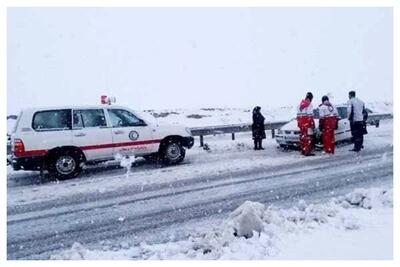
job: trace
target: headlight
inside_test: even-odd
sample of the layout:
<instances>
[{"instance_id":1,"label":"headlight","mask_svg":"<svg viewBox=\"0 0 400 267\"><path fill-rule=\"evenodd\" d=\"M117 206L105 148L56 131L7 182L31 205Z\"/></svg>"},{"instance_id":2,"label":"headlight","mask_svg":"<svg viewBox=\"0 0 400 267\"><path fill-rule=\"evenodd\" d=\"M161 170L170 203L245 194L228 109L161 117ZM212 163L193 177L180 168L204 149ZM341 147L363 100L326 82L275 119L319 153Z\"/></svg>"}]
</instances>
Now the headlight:
<instances>
[{"instance_id":1,"label":"headlight","mask_svg":"<svg viewBox=\"0 0 400 267\"><path fill-rule=\"evenodd\" d=\"M186 132L190 135L192 135L190 128L185 128Z\"/></svg>"}]
</instances>

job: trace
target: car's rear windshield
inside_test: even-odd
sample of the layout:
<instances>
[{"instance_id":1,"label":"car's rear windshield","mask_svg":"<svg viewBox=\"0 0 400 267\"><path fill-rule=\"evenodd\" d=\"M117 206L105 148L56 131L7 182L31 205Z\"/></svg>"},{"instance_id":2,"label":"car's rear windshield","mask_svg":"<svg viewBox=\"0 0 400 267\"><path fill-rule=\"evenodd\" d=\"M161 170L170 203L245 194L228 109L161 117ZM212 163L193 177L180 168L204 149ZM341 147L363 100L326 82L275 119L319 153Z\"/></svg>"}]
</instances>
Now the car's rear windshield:
<instances>
[{"instance_id":1,"label":"car's rear windshield","mask_svg":"<svg viewBox=\"0 0 400 267\"><path fill-rule=\"evenodd\" d=\"M40 111L35 113L33 117L32 126L33 130L41 131L62 130L71 129L72 121L71 109L64 109L62 110L54 110Z\"/></svg>"}]
</instances>

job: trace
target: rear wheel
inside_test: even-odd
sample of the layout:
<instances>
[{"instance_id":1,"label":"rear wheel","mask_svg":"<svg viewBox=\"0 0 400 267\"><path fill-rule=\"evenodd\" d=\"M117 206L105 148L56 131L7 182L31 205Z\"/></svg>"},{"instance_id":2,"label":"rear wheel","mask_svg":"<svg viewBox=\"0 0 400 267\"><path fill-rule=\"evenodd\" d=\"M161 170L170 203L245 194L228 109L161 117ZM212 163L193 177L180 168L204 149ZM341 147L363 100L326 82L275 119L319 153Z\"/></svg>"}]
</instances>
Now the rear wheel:
<instances>
[{"instance_id":1,"label":"rear wheel","mask_svg":"<svg viewBox=\"0 0 400 267\"><path fill-rule=\"evenodd\" d=\"M185 156L185 150L180 143L180 142L173 140L169 140L164 144L162 149L161 152L161 159L163 163L168 165L177 164L183 161L183 160Z\"/></svg>"},{"instance_id":2,"label":"rear wheel","mask_svg":"<svg viewBox=\"0 0 400 267\"><path fill-rule=\"evenodd\" d=\"M81 165L82 159L81 153L76 151L66 150L62 150L55 152L50 156L48 166L49 173L54 176L58 179L62 180L72 178L78 176L82 169Z\"/></svg>"}]
</instances>

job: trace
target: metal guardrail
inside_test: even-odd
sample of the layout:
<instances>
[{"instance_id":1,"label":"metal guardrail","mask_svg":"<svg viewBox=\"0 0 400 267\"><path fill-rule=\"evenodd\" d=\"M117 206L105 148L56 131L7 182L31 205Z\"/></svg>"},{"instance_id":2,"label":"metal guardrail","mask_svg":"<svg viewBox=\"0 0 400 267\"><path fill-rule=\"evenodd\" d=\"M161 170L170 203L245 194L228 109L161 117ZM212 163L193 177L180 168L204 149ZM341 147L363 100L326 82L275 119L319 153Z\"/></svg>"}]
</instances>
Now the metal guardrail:
<instances>
[{"instance_id":1,"label":"metal guardrail","mask_svg":"<svg viewBox=\"0 0 400 267\"><path fill-rule=\"evenodd\" d=\"M251 124L247 123L248 124L238 124L226 125L214 126L196 127L190 128L193 136L199 136L200 140L200 146L202 147L204 144L204 136L209 135L215 135L231 133L232 135L232 140L235 140L235 133L243 132L247 132L251 131ZM370 125L376 125L376 120L380 120L393 118L393 114L389 113L384 113L380 114L369 114L367 121ZM271 134L273 139L275 136L275 130L279 129L284 125L290 121L278 121L274 122L270 122L265 124L265 130L271 130Z\"/></svg>"},{"instance_id":2,"label":"metal guardrail","mask_svg":"<svg viewBox=\"0 0 400 267\"><path fill-rule=\"evenodd\" d=\"M393 118L393 114L391 113L382 113L378 114L369 114L368 116L367 123L372 121L377 120L391 119Z\"/></svg>"},{"instance_id":3,"label":"metal guardrail","mask_svg":"<svg viewBox=\"0 0 400 267\"><path fill-rule=\"evenodd\" d=\"M204 136L209 135L214 135L230 133L232 134L232 140L235 140L235 133L251 131L251 124L247 123L241 124L224 125L214 126L198 127L190 128L193 136L200 136L200 146L202 147L204 144ZM273 139L275 136L275 130L278 129L290 121L277 121L275 122L270 122L265 124L265 130L271 130L271 134Z\"/></svg>"}]
</instances>

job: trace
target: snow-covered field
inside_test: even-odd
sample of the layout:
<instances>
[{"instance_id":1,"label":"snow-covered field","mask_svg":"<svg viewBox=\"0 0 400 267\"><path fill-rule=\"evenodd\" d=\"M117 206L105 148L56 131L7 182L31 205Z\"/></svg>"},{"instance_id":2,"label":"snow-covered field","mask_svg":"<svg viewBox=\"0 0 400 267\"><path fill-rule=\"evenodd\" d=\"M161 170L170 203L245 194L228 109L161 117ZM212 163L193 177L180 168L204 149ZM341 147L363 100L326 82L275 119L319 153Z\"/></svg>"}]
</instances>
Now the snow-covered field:
<instances>
[{"instance_id":1,"label":"snow-covered field","mask_svg":"<svg viewBox=\"0 0 400 267\"><path fill-rule=\"evenodd\" d=\"M315 259L390 259L392 255L392 221L391 192L393 177L393 120L384 120L379 128L371 127L365 139L365 150L356 155L349 152L350 145L341 145L333 156L317 152L316 156L304 158L296 151L284 151L277 148L276 141L268 136L264 151L253 151L250 133L238 134L235 141L230 140L230 135L212 136L205 137L209 150L198 147L198 139L193 149L187 151L187 157L183 164L164 168L137 158L129 173L116 162L86 169L79 178L65 181L54 182L36 172L12 171L9 167L7 178L7 218L8 230L7 243L9 259L35 259L64 258L167 259L177 258L204 259L290 259L294 258ZM251 238L235 237L229 231L230 213L247 201L258 202L265 206L262 218L263 230ZM354 204L347 208L343 196L364 187L367 195L373 205L369 210ZM303 211L299 209L299 199L309 203ZM288 214L303 218L294 223ZM321 221L311 218L321 215ZM333 208L335 216L330 213Z\"/></svg>"},{"instance_id":2,"label":"snow-covered field","mask_svg":"<svg viewBox=\"0 0 400 267\"><path fill-rule=\"evenodd\" d=\"M171 124L182 124L188 127L199 127L219 125L224 125L246 123L251 123L252 115L252 107L246 108L208 108L186 109L151 110L147 110L141 111L142 115L149 120L162 124L166 123ZM261 105L263 114L266 118L267 121L288 121L295 117L296 111L296 106L290 106L277 108L273 108ZM389 102L371 102L366 104L368 108L377 113L393 113L393 104ZM7 132L10 133L16 120L11 119L7 121Z\"/></svg>"},{"instance_id":3,"label":"snow-covered field","mask_svg":"<svg viewBox=\"0 0 400 267\"><path fill-rule=\"evenodd\" d=\"M212 108L190 109L160 110L145 110L144 114L153 115L148 117L155 117L159 123L183 124L189 127L197 127L234 124L247 123L251 123L252 117L252 111L253 107L249 107L247 108ZM267 121L288 121L295 117L297 110L297 106L296 105L277 108L272 108L261 104L263 114L266 118ZM366 107L377 113L393 113L393 104L389 102L372 102L366 103ZM319 103L314 103L314 107L317 107Z\"/></svg>"},{"instance_id":4,"label":"snow-covered field","mask_svg":"<svg viewBox=\"0 0 400 267\"><path fill-rule=\"evenodd\" d=\"M392 189L377 188L367 189L361 188L341 197L333 198L328 202L316 204L308 204L304 201L300 201L291 209L282 209L271 205L266 208L263 204L252 202L246 202L229 215L218 227L211 228L206 231L191 234L186 240L151 245L142 243L137 246L116 251L91 250L79 243L74 243L71 248L51 256L51 259L75 260L90 259L117 259L186 260L190 259L205 260L213 259L230 260L297 259L318 259L322 260L333 259L352 259L365 260L392 259L393 227L393 194Z\"/></svg>"}]
</instances>

